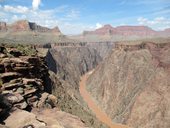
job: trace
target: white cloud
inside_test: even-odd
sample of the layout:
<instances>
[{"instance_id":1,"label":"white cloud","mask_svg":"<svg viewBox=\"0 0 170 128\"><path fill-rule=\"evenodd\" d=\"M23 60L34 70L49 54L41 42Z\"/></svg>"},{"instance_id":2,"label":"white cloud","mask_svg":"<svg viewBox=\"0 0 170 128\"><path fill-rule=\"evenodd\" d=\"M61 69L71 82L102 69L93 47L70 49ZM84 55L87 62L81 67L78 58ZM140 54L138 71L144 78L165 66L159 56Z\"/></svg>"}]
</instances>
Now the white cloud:
<instances>
[{"instance_id":1,"label":"white cloud","mask_svg":"<svg viewBox=\"0 0 170 128\"><path fill-rule=\"evenodd\" d=\"M96 26L98 27L102 26L99 23L95 25L95 24L93 25L77 23L75 22L80 16L80 11L74 8L71 8L67 5L60 6L56 8L47 10L44 10L38 9L38 3L36 7L35 4L33 9L33 7L17 6L13 6L7 5L1 6L0 4L0 21L4 21L10 23L12 23L18 20L20 20L25 19L31 21L29 22L34 22L40 25L45 26L51 28L58 26L63 33L66 34L79 34L83 32L85 30L94 30Z\"/></svg>"},{"instance_id":2,"label":"white cloud","mask_svg":"<svg viewBox=\"0 0 170 128\"><path fill-rule=\"evenodd\" d=\"M32 8L35 10L39 9L40 3L41 5L41 0L33 0L32 3Z\"/></svg>"},{"instance_id":3,"label":"white cloud","mask_svg":"<svg viewBox=\"0 0 170 128\"><path fill-rule=\"evenodd\" d=\"M30 10L26 7L24 6L17 6L15 7L13 6L6 5L3 7L4 11L14 13L26 13ZM2 7L1 6L1 8L2 8Z\"/></svg>"},{"instance_id":4,"label":"white cloud","mask_svg":"<svg viewBox=\"0 0 170 128\"><path fill-rule=\"evenodd\" d=\"M11 19L13 20L11 21L18 21L16 20L26 19L26 16L24 15L19 16L15 15L13 15Z\"/></svg>"},{"instance_id":5,"label":"white cloud","mask_svg":"<svg viewBox=\"0 0 170 128\"><path fill-rule=\"evenodd\" d=\"M96 25L95 29L98 29L102 27L103 25L99 23L96 23Z\"/></svg>"},{"instance_id":6,"label":"white cloud","mask_svg":"<svg viewBox=\"0 0 170 128\"><path fill-rule=\"evenodd\" d=\"M157 17L151 20L148 19L143 17L139 17L137 20L140 25L143 25L148 26L157 30L162 30L166 28L170 27L170 19L169 18L161 17Z\"/></svg>"}]
</instances>

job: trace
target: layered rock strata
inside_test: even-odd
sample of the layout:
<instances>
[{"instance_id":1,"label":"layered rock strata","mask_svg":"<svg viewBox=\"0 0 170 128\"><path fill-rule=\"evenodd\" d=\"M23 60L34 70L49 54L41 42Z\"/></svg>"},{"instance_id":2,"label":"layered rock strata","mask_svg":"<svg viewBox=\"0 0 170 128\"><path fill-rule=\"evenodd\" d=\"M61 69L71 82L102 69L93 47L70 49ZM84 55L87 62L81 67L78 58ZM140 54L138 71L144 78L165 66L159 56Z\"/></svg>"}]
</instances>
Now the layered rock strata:
<instances>
[{"instance_id":1,"label":"layered rock strata","mask_svg":"<svg viewBox=\"0 0 170 128\"><path fill-rule=\"evenodd\" d=\"M170 81L169 77L170 75L170 43L163 43L158 44L151 42L146 42L141 44L136 45L124 44L116 44L115 48L108 58L97 67L87 81L87 88L91 95L99 106L112 118L113 122L121 123L126 124L132 127L137 128L153 128L158 127L165 128L170 127L170 124L168 120L170 120L169 110L170 100L169 101L170 94L170 87L169 89Z\"/></svg>"}]
</instances>

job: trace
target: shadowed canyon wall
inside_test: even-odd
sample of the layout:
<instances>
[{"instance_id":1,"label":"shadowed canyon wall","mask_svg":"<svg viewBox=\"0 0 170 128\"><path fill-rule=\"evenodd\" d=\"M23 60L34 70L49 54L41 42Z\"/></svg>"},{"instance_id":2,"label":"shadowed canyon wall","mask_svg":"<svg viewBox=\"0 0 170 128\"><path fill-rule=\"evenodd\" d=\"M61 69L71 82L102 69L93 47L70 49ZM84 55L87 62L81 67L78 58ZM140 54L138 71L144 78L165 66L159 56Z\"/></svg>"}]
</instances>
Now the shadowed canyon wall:
<instances>
[{"instance_id":1,"label":"shadowed canyon wall","mask_svg":"<svg viewBox=\"0 0 170 128\"><path fill-rule=\"evenodd\" d=\"M46 58L48 66L51 71L51 76L54 81L53 82L52 93L56 96L58 100L57 104L62 110L78 116L87 124L90 126L97 128L99 127L103 128L107 126L105 126L95 118L95 116L87 106L87 104L85 103L80 95L79 90L79 83L81 75L82 75L91 70L95 68L110 51L112 46L111 44L108 50L108 45L102 48L102 44L101 46L97 46L93 45L93 47L91 46L65 46L61 45L63 46L55 46L55 48L53 48L49 49ZM99 56L102 55L103 57Z\"/></svg>"}]
</instances>

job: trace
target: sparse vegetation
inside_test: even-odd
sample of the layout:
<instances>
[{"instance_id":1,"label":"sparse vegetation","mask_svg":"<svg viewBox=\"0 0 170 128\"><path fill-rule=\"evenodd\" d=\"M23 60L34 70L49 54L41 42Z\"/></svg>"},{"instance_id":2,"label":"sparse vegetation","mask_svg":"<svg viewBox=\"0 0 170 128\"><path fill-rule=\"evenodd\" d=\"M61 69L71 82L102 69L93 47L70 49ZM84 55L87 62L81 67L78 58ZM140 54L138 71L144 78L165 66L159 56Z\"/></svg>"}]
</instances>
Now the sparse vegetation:
<instances>
[{"instance_id":1,"label":"sparse vegetation","mask_svg":"<svg viewBox=\"0 0 170 128\"><path fill-rule=\"evenodd\" d=\"M13 43L5 43L7 44L3 43L0 43L0 45L5 46L9 48L16 48L16 50L17 50L24 54L24 55L28 55L29 56L37 54L37 52L35 48L34 49L34 45L29 44L31 45L27 44ZM13 56L8 53L8 56L11 57Z\"/></svg>"}]
</instances>

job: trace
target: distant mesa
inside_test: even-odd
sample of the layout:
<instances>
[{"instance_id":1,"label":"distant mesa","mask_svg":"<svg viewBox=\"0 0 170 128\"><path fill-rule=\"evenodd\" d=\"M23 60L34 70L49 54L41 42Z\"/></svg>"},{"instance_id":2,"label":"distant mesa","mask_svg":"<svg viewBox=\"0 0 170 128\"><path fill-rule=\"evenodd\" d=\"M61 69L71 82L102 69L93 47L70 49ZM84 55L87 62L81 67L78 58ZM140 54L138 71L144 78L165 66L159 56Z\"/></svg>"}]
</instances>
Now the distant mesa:
<instances>
[{"instance_id":1,"label":"distant mesa","mask_svg":"<svg viewBox=\"0 0 170 128\"><path fill-rule=\"evenodd\" d=\"M6 31L13 32L28 31L38 32L43 33L52 33L56 34L61 35L61 32L57 26L51 29L49 28L38 25L36 23L27 21L28 20L20 20L18 21L14 22L16 23L10 24L10 25L5 22L0 22L0 32L8 32Z\"/></svg>"},{"instance_id":2,"label":"distant mesa","mask_svg":"<svg viewBox=\"0 0 170 128\"><path fill-rule=\"evenodd\" d=\"M122 26L112 27L111 25L107 24L106 25L93 31L85 31L83 32L83 36L93 35L97 35L101 36L105 35L110 36L137 36L141 37L156 36L169 36L170 34L170 28L168 28L162 31L156 31L146 26ZM63 35L58 27L59 26L57 26L53 28L52 29L47 27L41 26L33 22L29 22L28 20L19 20L12 24L8 24L5 22L0 22L0 32L20 32L24 31L29 32L49 33L55 34L58 35Z\"/></svg>"},{"instance_id":3,"label":"distant mesa","mask_svg":"<svg viewBox=\"0 0 170 128\"><path fill-rule=\"evenodd\" d=\"M105 25L101 28L97 29L93 31L84 31L83 34L84 36L89 35L107 35L114 36L112 35L128 36L151 36L162 35L166 35L170 34L170 28L168 29L163 30L165 31L156 31L146 26L124 26L112 27L112 26L108 24L106 25Z\"/></svg>"}]
</instances>

